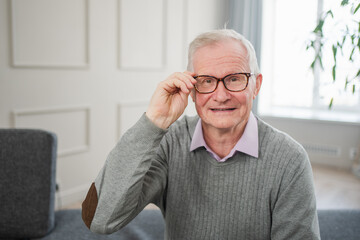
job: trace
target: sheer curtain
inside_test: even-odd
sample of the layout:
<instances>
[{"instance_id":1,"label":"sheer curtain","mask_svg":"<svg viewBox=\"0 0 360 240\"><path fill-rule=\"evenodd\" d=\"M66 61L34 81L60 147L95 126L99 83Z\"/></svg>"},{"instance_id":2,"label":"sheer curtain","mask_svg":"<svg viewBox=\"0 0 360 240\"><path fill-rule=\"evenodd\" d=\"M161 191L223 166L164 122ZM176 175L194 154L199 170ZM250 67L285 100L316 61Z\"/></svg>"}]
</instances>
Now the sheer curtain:
<instances>
[{"instance_id":1,"label":"sheer curtain","mask_svg":"<svg viewBox=\"0 0 360 240\"><path fill-rule=\"evenodd\" d=\"M230 15L229 23L229 27L244 35L253 45L255 49L257 57L258 62L260 65L261 49L262 21L262 12L263 0L229 0L229 17ZM256 115L257 111L257 107L258 101L257 98L254 102L253 111Z\"/></svg>"}]
</instances>

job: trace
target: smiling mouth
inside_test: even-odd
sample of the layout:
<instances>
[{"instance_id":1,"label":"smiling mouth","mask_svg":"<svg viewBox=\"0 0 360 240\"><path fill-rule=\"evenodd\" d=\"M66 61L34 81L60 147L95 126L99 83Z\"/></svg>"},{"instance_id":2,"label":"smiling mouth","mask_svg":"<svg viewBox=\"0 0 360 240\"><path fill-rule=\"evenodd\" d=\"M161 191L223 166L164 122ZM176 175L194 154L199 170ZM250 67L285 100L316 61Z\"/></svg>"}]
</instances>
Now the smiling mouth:
<instances>
[{"instance_id":1,"label":"smiling mouth","mask_svg":"<svg viewBox=\"0 0 360 240\"><path fill-rule=\"evenodd\" d=\"M236 109L234 108L210 108L211 111L221 112L228 111L232 111Z\"/></svg>"}]
</instances>

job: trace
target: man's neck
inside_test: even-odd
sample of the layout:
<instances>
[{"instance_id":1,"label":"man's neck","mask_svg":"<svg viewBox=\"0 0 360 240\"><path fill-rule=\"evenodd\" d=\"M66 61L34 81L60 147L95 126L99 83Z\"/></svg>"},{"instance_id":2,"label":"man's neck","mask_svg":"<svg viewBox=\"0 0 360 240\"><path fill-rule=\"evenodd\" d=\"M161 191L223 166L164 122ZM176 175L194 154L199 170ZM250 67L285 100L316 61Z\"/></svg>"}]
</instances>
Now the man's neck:
<instances>
[{"instance_id":1,"label":"man's neck","mask_svg":"<svg viewBox=\"0 0 360 240\"><path fill-rule=\"evenodd\" d=\"M230 129L219 129L209 126L205 125L202 126L204 139L209 148L221 158L223 158L228 155L237 143L243 134L246 126L247 122L248 121L244 122Z\"/></svg>"}]
</instances>

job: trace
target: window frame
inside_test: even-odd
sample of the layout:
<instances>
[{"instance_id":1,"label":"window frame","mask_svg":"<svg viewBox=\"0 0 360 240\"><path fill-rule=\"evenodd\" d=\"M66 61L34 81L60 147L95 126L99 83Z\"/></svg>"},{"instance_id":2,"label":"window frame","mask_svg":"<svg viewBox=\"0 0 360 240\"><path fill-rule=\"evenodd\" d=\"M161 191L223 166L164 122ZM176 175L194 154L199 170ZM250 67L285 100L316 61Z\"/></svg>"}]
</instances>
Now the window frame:
<instances>
[{"instance_id":1,"label":"window frame","mask_svg":"<svg viewBox=\"0 0 360 240\"><path fill-rule=\"evenodd\" d=\"M259 115L276 117L297 118L312 119L329 121L350 122L360 123L360 93L356 106L347 106L334 104L331 109L321 103L320 94L320 78L322 71L317 63L313 73L313 80L312 97L310 107L302 106L281 106L274 104L271 96L274 95L272 87L268 87L266 94L263 96L260 91L258 107L258 111ZM271 14L263 12L263 23L271 18L273 29L265 29L263 26L263 31L272 32L272 33L276 32L275 19L275 13L276 6L278 0L272 0L268 1L264 1L264 9L269 9L270 7ZM262 41L262 47L261 66L267 65L267 69L272 69L268 71L269 74L264 76L263 86L268 80L272 85L274 82L275 68L274 61L268 64L269 56L264 56L264 54L272 55L264 52L264 41ZM325 0L318 0L317 3L316 18L319 19L323 11L324 2ZM262 38L267 35L267 40L270 42L274 49L275 34L273 34L270 40L268 39L269 33L262 32ZM265 104L261 101L263 97L271 102ZM310 36L311 28L309 30L309 38ZM266 42L266 46L270 45ZM265 23L268 27L270 25Z\"/></svg>"}]
</instances>

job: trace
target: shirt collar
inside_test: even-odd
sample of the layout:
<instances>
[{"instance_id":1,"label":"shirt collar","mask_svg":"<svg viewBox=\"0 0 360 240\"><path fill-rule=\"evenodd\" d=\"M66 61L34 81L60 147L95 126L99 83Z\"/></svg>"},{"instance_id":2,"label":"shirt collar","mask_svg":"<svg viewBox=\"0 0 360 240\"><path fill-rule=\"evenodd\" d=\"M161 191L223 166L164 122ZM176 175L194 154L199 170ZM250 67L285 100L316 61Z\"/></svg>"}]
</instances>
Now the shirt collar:
<instances>
[{"instance_id":1,"label":"shirt collar","mask_svg":"<svg viewBox=\"0 0 360 240\"><path fill-rule=\"evenodd\" d=\"M234 155L236 151L242 152L251 156L258 158L258 129L257 120L251 111L248 122L247 123L243 134L237 143L231 151L228 156L222 159L215 154L207 145L204 139L203 134L201 119L198 120L193 136L190 148L190 152L200 147L205 147L207 151L209 151L217 160L222 162Z\"/></svg>"}]
</instances>

